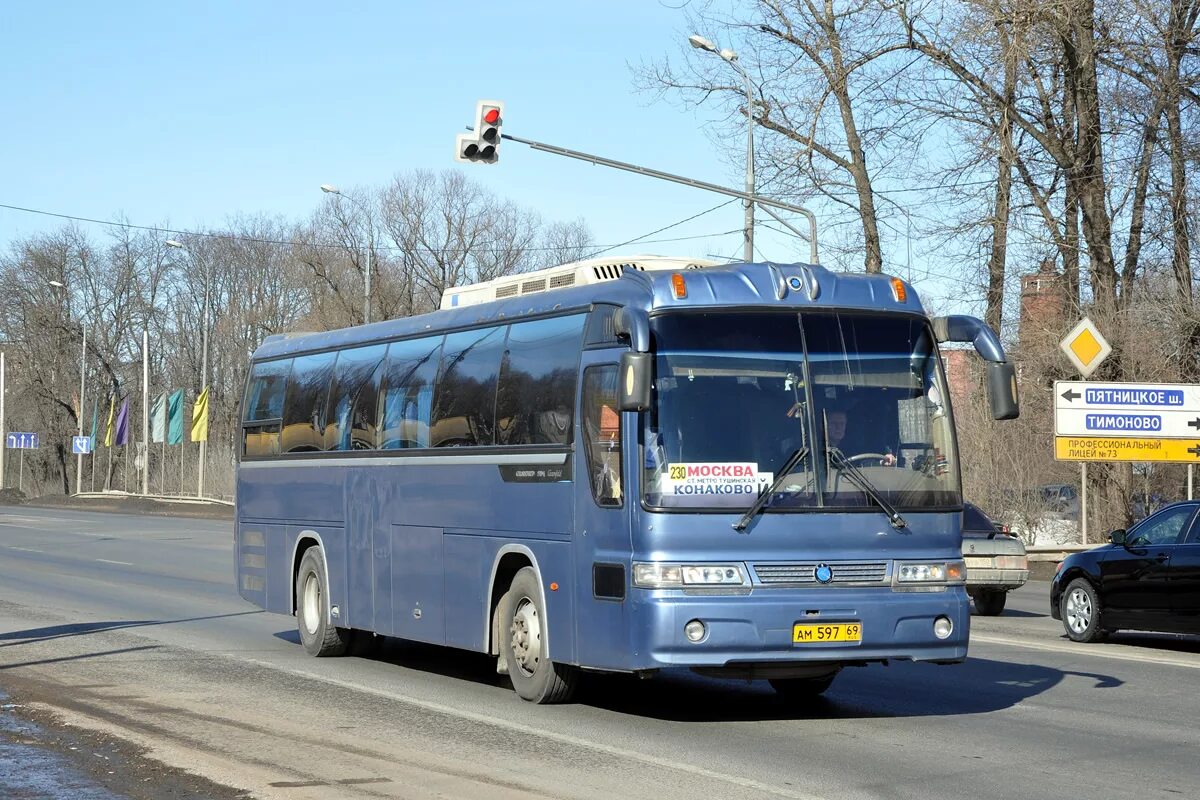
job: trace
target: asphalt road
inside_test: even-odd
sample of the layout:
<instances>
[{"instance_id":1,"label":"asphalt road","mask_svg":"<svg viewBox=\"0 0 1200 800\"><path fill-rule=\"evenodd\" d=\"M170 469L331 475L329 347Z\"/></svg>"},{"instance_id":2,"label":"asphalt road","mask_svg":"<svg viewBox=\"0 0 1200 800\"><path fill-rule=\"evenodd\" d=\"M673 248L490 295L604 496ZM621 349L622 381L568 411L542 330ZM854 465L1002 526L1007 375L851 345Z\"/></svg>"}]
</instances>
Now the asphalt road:
<instances>
[{"instance_id":1,"label":"asphalt road","mask_svg":"<svg viewBox=\"0 0 1200 800\"><path fill-rule=\"evenodd\" d=\"M299 648L293 618L263 613L242 602L232 587L231 523L21 507L0 510L0 689L57 713L66 722L126 738L168 763L264 798L444 797L449 798L868 798L1199 797L1200 639L1126 634L1107 644L1084 646L1068 642L1046 611L1048 584L1034 582L1013 595L1003 617L973 619L971 656L963 666L896 664L844 671L825 698L801 709L783 704L765 684L709 681L686 673L649 680L595 679L580 703L543 708L521 702L494 674L490 660L470 654L389 640L380 656L312 660Z\"/></svg>"}]
</instances>

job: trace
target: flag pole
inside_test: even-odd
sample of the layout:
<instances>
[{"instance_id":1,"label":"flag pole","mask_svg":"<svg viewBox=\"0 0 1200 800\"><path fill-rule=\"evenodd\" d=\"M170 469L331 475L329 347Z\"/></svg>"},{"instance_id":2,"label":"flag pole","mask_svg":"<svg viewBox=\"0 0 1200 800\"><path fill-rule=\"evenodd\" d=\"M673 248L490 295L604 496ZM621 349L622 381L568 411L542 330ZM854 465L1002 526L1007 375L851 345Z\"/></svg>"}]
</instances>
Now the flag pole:
<instances>
[{"instance_id":1,"label":"flag pole","mask_svg":"<svg viewBox=\"0 0 1200 800\"><path fill-rule=\"evenodd\" d=\"M4 489L4 471L6 459L6 452L5 448L6 442L5 413L4 403L5 401L5 354L0 351L0 489Z\"/></svg>"},{"instance_id":2,"label":"flag pole","mask_svg":"<svg viewBox=\"0 0 1200 800\"><path fill-rule=\"evenodd\" d=\"M143 330L143 379L142 383L143 395L143 421L142 430L143 434L142 441L143 445L142 486L142 496L149 495L149 457L150 453L148 388L148 330Z\"/></svg>"},{"instance_id":3,"label":"flag pole","mask_svg":"<svg viewBox=\"0 0 1200 800\"><path fill-rule=\"evenodd\" d=\"M85 404L84 398L86 369L86 320L81 325L82 334L81 351L80 387L79 400L79 437L83 436L84 427L83 416ZM77 454L77 469L76 494L82 493L83 461L83 452Z\"/></svg>"}]
</instances>

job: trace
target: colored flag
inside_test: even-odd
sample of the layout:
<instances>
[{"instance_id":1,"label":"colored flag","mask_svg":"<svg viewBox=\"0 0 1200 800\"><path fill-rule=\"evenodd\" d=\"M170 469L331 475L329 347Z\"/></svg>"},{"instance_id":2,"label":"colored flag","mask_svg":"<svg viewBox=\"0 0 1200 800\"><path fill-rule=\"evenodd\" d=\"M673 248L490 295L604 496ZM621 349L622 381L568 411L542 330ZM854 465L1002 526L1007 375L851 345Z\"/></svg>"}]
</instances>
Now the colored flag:
<instances>
[{"instance_id":1,"label":"colored flag","mask_svg":"<svg viewBox=\"0 0 1200 800\"><path fill-rule=\"evenodd\" d=\"M92 450L94 451L96 444L96 439L98 423L98 397L94 399L93 416L90 435L92 442Z\"/></svg>"},{"instance_id":2,"label":"colored flag","mask_svg":"<svg viewBox=\"0 0 1200 800\"><path fill-rule=\"evenodd\" d=\"M195 402L193 409L191 435L191 441L195 442L208 441L208 411L210 387L205 387Z\"/></svg>"},{"instance_id":3,"label":"colored flag","mask_svg":"<svg viewBox=\"0 0 1200 800\"><path fill-rule=\"evenodd\" d=\"M151 418L151 441L155 443L161 443L165 441L167 425L167 397L165 392L156 396L151 406L150 414Z\"/></svg>"},{"instance_id":4,"label":"colored flag","mask_svg":"<svg viewBox=\"0 0 1200 800\"><path fill-rule=\"evenodd\" d=\"M122 402L120 409L117 415L116 425L115 444L118 446L124 446L128 444L129 440L129 402L127 397Z\"/></svg>"},{"instance_id":5,"label":"colored flag","mask_svg":"<svg viewBox=\"0 0 1200 800\"><path fill-rule=\"evenodd\" d=\"M107 448L113 446L114 432L114 419L116 395L114 393L110 395L110 406L107 419L104 444Z\"/></svg>"},{"instance_id":6,"label":"colored flag","mask_svg":"<svg viewBox=\"0 0 1200 800\"><path fill-rule=\"evenodd\" d=\"M184 389L178 389L170 395L167 402L168 412L167 444L172 445L183 444L183 419Z\"/></svg>"}]
</instances>

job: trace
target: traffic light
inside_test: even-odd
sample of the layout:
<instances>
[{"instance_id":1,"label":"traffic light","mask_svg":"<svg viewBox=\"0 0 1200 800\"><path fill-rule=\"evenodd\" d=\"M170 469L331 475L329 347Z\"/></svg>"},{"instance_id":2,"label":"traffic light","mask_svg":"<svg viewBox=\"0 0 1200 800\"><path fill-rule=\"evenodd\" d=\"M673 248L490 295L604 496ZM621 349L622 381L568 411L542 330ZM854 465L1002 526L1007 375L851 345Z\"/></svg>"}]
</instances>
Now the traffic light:
<instances>
[{"instance_id":1,"label":"traffic light","mask_svg":"<svg viewBox=\"0 0 1200 800\"><path fill-rule=\"evenodd\" d=\"M503 122L503 103L499 101L480 101L477 105L475 125L472 133L459 134L456 138L456 146L455 159L460 162L483 163L497 163L499 156L499 148L501 141L501 126Z\"/></svg>"},{"instance_id":2,"label":"traffic light","mask_svg":"<svg viewBox=\"0 0 1200 800\"><path fill-rule=\"evenodd\" d=\"M497 101L481 101L478 105L476 130L480 140L479 160L485 163L494 163L498 161L501 138L500 132L503 121L503 104Z\"/></svg>"}]
</instances>

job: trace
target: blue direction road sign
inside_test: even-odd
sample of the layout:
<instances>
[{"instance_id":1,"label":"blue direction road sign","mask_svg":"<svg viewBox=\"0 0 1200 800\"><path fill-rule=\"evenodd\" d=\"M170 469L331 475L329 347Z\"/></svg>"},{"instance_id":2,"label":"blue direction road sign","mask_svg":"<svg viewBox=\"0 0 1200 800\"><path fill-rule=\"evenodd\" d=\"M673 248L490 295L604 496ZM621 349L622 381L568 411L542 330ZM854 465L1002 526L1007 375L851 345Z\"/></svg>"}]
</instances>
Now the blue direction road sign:
<instances>
[{"instance_id":1,"label":"blue direction road sign","mask_svg":"<svg viewBox=\"0 0 1200 800\"><path fill-rule=\"evenodd\" d=\"M1192 439L1200 437L1200 385L1173 384L1095 383L1089 382L1061 381L1055 383L1055 432L1057 436L1128 437L1143 439Z\"/></svg>"},{"instance_id":2,"label":"blue direction road sign","mask_svg":"<svg viewBox=\"0 0 1200 800\"><path fill-rule=\"evenodd\" d=\"M7 434L6 439L6 444L9 449L38 449L39 445L39 434L30 432L12 432Z\"/></svg>"},{"instance_id":3,"label":"blue direction road sign","mask_svg":"<svg viewBox=\"0 0 1200 800\"><path fill-rule=\"evenodd\" d=\"M90 453L92 449L91 436L72 436L72 454L77 454L81 455Z\"/></svg>"}]
</instances>

